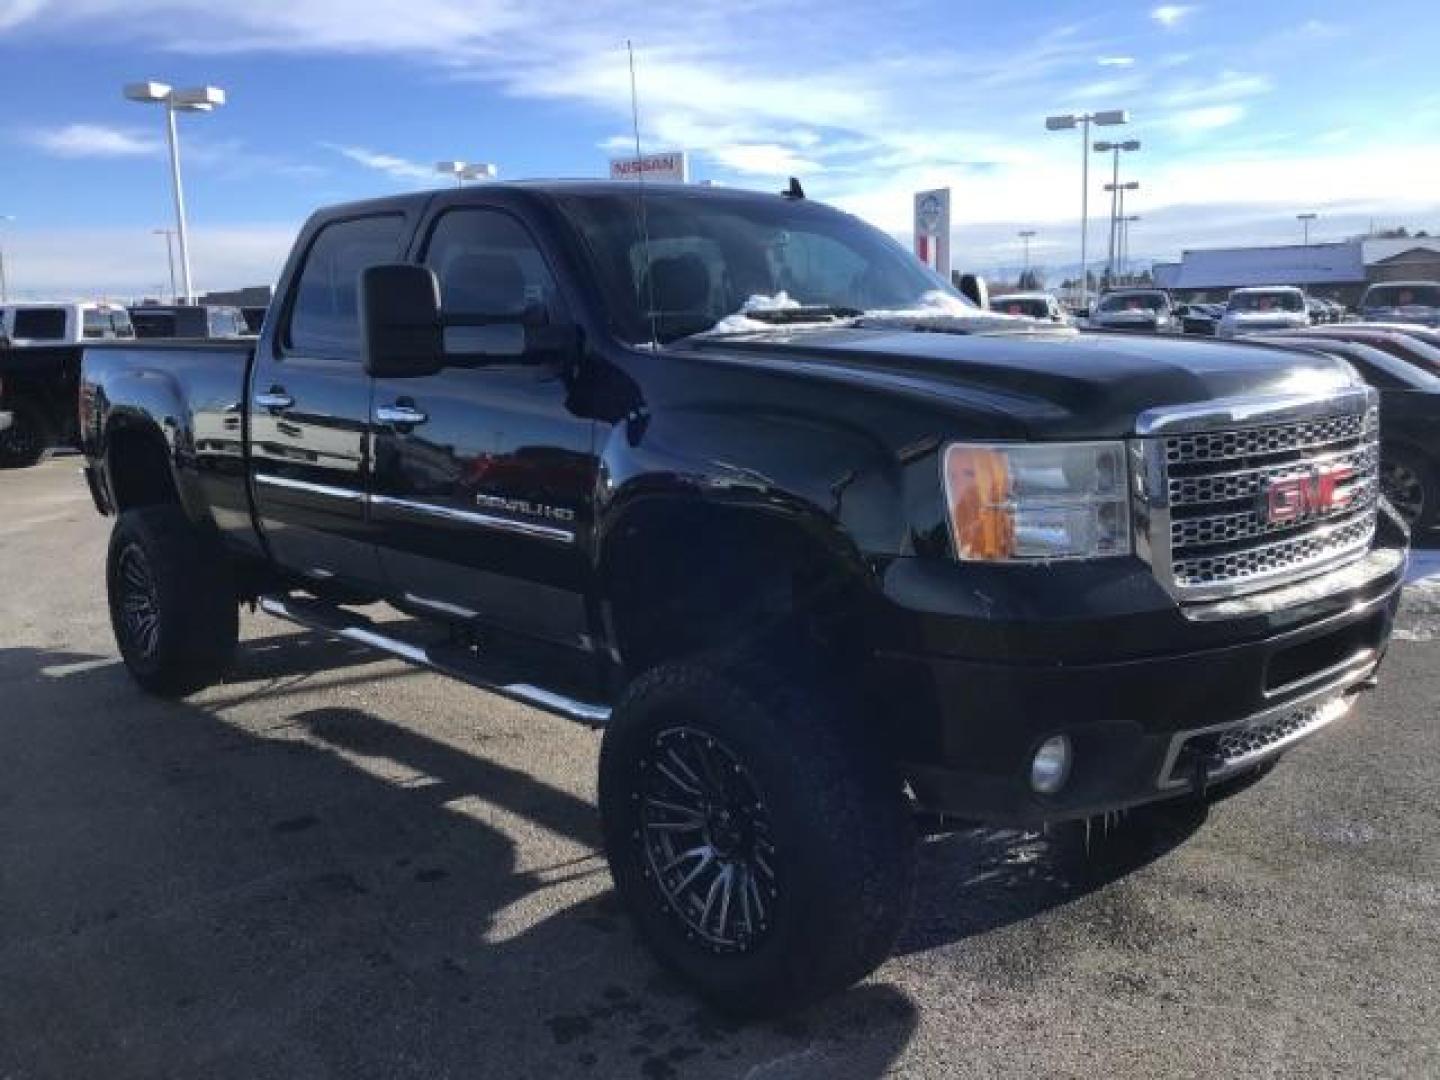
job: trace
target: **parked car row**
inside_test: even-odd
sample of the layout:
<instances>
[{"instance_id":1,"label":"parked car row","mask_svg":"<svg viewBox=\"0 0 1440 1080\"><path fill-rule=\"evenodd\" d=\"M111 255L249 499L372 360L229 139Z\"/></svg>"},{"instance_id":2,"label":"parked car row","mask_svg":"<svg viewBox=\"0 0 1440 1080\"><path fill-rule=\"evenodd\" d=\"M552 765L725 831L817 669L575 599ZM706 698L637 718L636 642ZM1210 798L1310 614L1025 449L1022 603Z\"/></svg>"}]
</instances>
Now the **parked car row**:
<instances>
[{"instance_id":1,"label":"parked car row","mask_svg":"<svg viewBox=\"0 0 1440 1080\"><path fill-rule=\"evenodd\" d=\"M25 467L41 462L57 447L73 444L76 434L76 404L81 346L100 342L148 339L239 339L252 335L245 309L227 306L147 304L128 308L116 302L19 302L0 306L0 467ZM264 320L261 308L254 325Z\"/></svg>"}]
</instances>

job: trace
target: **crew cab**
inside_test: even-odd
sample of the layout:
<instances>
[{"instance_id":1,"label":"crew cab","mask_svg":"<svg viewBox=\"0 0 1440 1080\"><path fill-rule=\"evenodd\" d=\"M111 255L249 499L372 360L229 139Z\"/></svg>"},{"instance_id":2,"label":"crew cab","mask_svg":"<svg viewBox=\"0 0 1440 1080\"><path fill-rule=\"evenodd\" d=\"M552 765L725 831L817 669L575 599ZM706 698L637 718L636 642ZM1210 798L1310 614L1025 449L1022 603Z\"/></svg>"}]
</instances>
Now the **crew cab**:
<instances>
[{"instance_id":1,"label":"crew cab","mask_svg":"<svg viewBox=\"0 0 1440 1080\"><path fill-rule=\"evenodd\" d=\"M646 942L709 1000L738 1013L793 1009L859 979L886 957L905 919L914 876L917 819L936 815L1029 828L1215 792L1339 720L1378 675L1407 567L1406 531L1377 494L1377 397L1343 360L1259 345L1078 333L984 312L878 230L789 190L785 196L649 183L531 182L406 195L318 211L301 231L258 342L142 343L87 348L80 397L88 480L99 511L116 516L105 573L114 630L123 660L142 688L178 696L223 678L235 648L241 603L602 729L598 789L605 847L616 887ZM380 618L365 605L384 602L412 619Z\"/></svg>"}]
</instances>

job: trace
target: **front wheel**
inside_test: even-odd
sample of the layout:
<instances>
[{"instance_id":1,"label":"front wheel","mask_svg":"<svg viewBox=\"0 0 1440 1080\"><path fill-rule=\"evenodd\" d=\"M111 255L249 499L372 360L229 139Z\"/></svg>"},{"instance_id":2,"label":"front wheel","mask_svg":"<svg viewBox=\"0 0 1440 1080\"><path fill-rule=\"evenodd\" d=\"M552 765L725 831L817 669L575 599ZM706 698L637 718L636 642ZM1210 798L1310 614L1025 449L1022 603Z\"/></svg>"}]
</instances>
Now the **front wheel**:
<instances>
[{"instance_id":1,"label":"front wheel","mask_svg":"<svg viewBox=\"0 0 1440 1080\"><path fill-rule=\"evenodd\" d=\"M663 665L639 678L625 694L603 739L600 768L600 797L606 848L616 886L650 948L710 1002L730 1013L760 1015L787 1011L841 990L868 973L887 957L908 913L914 875L915 829L899 783L877 754L867 753L861 736L832 696L781 670L689 661Z\"/></svg>"},{"instance_id":2,"label":"front wheel","mask_svg":"<svg viewBox=\"0 0 1440 1080\"><path fill-rule=\"evenodd\" d=\"M165 696L182 696L220 680L231 662L238 638L238 605L224 554L191 524L179 505L160 505L124 511L112 532L107 567L108 597L113 631L123 659L132 676L145 690Z\"/></svg>"}]
</instances>

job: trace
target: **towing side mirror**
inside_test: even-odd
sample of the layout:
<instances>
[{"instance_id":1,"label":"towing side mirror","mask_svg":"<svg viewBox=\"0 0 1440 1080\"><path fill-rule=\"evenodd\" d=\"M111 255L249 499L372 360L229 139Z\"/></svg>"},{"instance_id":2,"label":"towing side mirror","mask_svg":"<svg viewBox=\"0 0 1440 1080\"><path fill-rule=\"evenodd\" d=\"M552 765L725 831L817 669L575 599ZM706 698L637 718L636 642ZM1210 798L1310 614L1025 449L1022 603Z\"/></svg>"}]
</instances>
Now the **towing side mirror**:
<instances>
[{"instance_id":1,"label":"towing side mirror","mask_svg":"<svg viewBox=\"0 0 1440 1080\"><path fill-rule=\"evenodd\" d=\"M988 288L983 278L975 274L967 273L960 276L959 286L960 292L983 310L989 310L989 303Z\"/></svg>"},{"instance_id":2,"label":"towing side mirror","mask_svg":"<svg viewBox=\"0 0 1440 1080\"><path fill-rule=\"evenodd\" d=\"M425 267L409 264L380 264L360 271L359 296L362 349L365 371L373 377L396 378L425 376L440 372L445 365L439 282L434 272Z\"/></svg>"}]
</instances>

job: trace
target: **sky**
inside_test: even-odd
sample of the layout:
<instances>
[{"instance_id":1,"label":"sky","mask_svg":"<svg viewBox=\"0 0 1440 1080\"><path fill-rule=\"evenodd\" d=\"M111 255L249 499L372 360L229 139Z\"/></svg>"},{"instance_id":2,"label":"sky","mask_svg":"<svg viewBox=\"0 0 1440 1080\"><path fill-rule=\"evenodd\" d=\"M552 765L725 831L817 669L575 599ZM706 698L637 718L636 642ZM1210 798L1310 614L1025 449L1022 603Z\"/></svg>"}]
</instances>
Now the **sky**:
<instances>
[{"instance_id":1,"label":"sky","mask_svg":"<svg viewBox=\"0 0 1440 1080\"><path fill-rule=\"evenodd\" d=\"M810 193L907 237L914 190L951 187L955 267L1003 274L1021 262L1019 230L1035 230L1031 261L1056 275L1078 261L1081 139L1077 131L1047 132L1047 114L1128 108L1132 123L1096 134L1142 141L1122 162L1123 179L1134 179L1132 252L1140 260L1177 258L1184 248L1300 242L1299 212L1317 212L1312 240L1342 239L1376 225L1440 231L1440 82L1433 77L1440 12L1431 0L1161 4L1057 0L1010 5L924 0L794 2L691 0L676 4L583 0L0 0L0 216L0 235L12 296L130 296L168 291L164 238L151 231L174 223L160 109L124 101L122 84L146 79L224 88L229 102L213 113L179 118L196 288L203 290L273 282L299 224L318 205L437 185L434 162L453 158L496 163L501 178L605 175L609 156L632 148L626 39L634 40L642 141L647 150L687 149L694 179L777 191L793 173ZM1109 156L1091 154L1091 252L1105 253Z\"/></svg>"}]
</instances>

